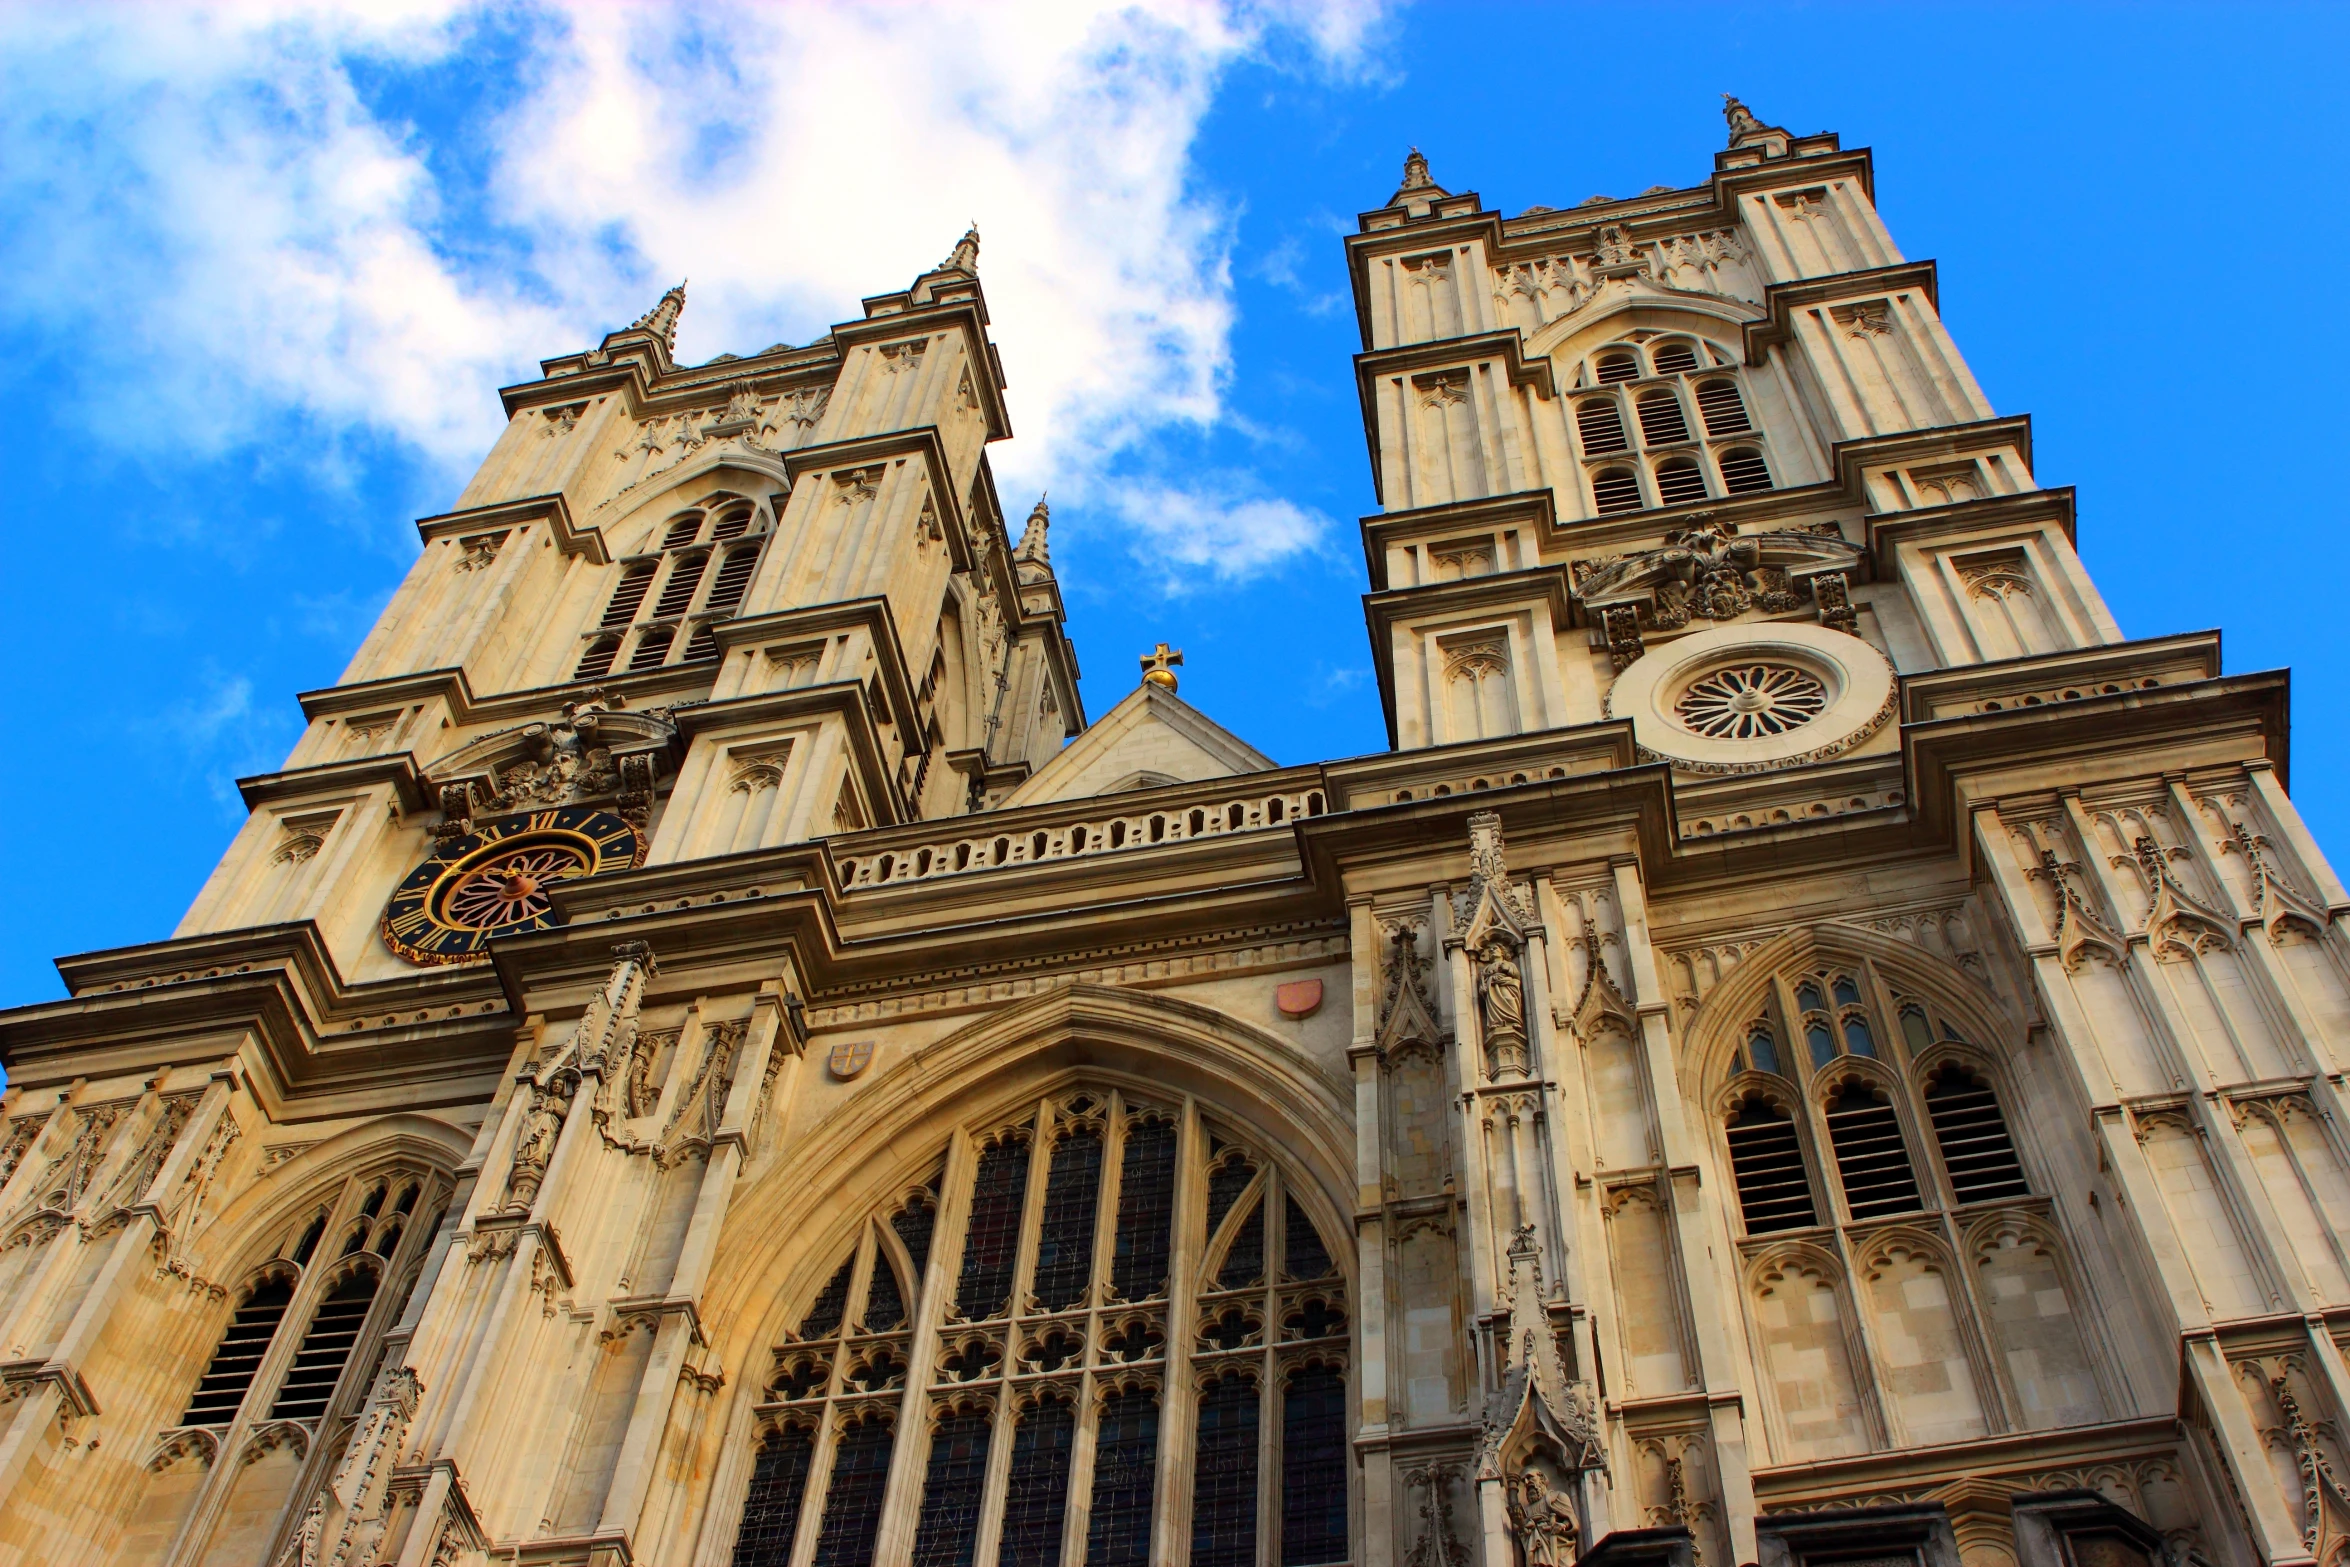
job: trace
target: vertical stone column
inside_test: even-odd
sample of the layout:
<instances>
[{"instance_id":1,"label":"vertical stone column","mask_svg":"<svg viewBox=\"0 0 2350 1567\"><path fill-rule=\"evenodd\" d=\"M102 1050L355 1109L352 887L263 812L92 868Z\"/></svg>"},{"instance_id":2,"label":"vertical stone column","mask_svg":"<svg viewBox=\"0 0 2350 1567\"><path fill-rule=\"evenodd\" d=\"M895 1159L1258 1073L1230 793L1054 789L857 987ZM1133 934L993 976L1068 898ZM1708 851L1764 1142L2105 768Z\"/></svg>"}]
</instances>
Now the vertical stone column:
<instances>
[{"instance_id":1,"label":"vertical stone column","mask_svg":"<svg viewBox=\"0 0 2350 1567\"><path fill-rule=\"evenodd\" d=\"M1354 1077L1356 1149L1355 1191L1358 1442L1363 1458L1366 1551L1383 1554L1395 1537L1393 1463L1386 1442L1391 1430L1386 1260L1384 1115L1380 1057L1377 1045L1381 990L1379 925L1368 899L1355 898L1349 904L1352 1024L1348 1058Z\"/></svg>"}]
</instances>

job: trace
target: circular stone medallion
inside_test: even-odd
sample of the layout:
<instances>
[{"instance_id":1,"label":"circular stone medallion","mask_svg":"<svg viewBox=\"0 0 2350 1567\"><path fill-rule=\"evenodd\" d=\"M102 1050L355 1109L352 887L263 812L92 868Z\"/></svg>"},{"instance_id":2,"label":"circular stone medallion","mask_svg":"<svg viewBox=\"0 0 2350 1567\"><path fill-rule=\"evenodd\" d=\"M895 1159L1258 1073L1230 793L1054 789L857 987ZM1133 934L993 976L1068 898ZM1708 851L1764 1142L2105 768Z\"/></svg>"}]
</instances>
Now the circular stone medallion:
<instances>
[{"instance_id":1,"label":"circular stone medallion","mask_svg":"<svg viewBox=\"0 0 2350 1567\"><path fill-rule=\"evenodd\" d=\"M1642 753L1690 770L1723 773L1762 771L1842 754L1874 734L1892 714L1897 687L1895 672L1882 654L1858 637L1808 623L1752 623L1708 628L1662 644L1635 661L1618 677L1604 705L1609 716L1631 720Z\"/></svg>"}]
</instances>

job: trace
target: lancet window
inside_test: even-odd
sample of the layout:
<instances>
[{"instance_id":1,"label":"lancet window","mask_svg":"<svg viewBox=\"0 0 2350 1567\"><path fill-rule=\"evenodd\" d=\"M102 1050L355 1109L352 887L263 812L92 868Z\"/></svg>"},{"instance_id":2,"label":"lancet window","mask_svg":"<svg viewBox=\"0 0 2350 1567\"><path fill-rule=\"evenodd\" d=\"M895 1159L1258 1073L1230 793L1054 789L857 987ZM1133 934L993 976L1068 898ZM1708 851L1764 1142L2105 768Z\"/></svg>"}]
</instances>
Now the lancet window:
<instances>
[{"instance_id":1,"label":"lancet window","mask_svg":"<svg viewBox=\"0 0 2350 1567\"><path fill-rule=\"evenodd\" d=\"M930 1175L881 1205L815 1286L774 1357L733 1558L736 1567L868 1567L879 1539L911 1537L915 1567L1142 1567L1169 1533L1197 1567L1306 1567L1349 1559L1348 1302L1337 1258L1285 1167L1191 1108L1082 1086L1044 1099L1003 1123L954 1140Z\"/></svg>"},{"instance_id":2,"label":"lancet window","mask_svg":"<svg viewBox=\"0 0 2350 1567\"><path fill-rule=\"evenodd\" d=\"M1770 467L1738 380L1736 356L1722 346L1697 337L1641 335L1643 340L1610 344L1593 354L1576 376L1575 429L1597 513L1606 514L1699 502L1709 497L1766 491L1773 487ZM1646 461L1595 461L1618 454L1643 456Z\"/></svg>"},{"instance_id":3,"label":"lancet window","mask_svg":"<svg viewBox=\"0 0 2350 1567\"><path fill-rule=\"evenodd\" d=\"M617 666L631 673L716 657L715 626L740 610L772 522L765 507L739 496L721 495L658 524L643 553L623 560L611 594L586 637L573 679L601 678Z\"/></svg>"},{"instance_id":4,"label":"lancet window","mask_svg":"<svg viewBox=\"0 0 2350 1567\"><path fill-rule=\"evenodd\" d=\"M1721 1099L1722 1150L1734 1188L1750 1334L1770 1392L1773 1463L2102 1420L2108 1406L2078 1285L2050 1205L2026 1170L2010 1121L2012 1099L1975 1023L1965 1023L1924 988L1866 958L1818 957L1771 976L1761 1005L1738 1030Z\"/></svg>"}]
</instances>

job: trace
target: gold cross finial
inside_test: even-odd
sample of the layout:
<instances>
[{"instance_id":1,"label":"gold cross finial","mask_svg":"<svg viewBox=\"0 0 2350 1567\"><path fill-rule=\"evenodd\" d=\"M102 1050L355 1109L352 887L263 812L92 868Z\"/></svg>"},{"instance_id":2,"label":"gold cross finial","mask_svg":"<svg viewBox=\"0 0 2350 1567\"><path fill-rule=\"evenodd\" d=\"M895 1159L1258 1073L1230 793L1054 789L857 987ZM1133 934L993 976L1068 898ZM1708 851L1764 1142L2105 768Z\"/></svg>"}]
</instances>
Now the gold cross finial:
<instances>
[{"instance_id":1,"label":"gold cross finial","mask_svg":"<svg viewBox=\"0 0 2350 1567\"><path fill-rule=\"evenodd\" d=\"M1173 693L1177 688L1177 679L1172 667L1181 665L1184 660L1181 650L1171 650L1166 642L1160 641L1153 653L1142 656L1140 660L1143 672L1142 678L1145 683L1159 686Z\"/></svg>"}]
</instances>

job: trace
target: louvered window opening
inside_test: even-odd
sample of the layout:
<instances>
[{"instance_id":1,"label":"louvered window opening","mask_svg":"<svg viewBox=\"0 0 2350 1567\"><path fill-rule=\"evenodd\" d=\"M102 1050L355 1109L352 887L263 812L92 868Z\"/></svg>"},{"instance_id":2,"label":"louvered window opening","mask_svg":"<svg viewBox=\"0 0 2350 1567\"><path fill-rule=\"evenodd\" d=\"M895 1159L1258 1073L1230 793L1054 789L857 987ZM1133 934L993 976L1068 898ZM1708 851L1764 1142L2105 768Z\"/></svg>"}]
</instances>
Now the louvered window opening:
<instances>
[{"instance_id":1,"label":"louvered window opening","mask_svg":"<svg viewBox=\"0 0 2350 1567\"><path fill-rule=\"evenodd\" d=\"M1578 406L1576 416L1578 436L1585 454L1595 456L1628 450L1628 444L1619 408L1611 399L1594 399Z\"/></svg>"},{"instance_id":2,"label":"louvered window opening","mask_svg":"<svg viewBox=\"0 0 2350 1567\"><path fill-rule=\"evenodd\" d=\"M675 627L654 625L640 633L628 665L631 673L659 667L665 660L667 652L675 637Z\"/></svg>"},{"instance_id":3,"label":"louvered window opening","mask_svg":"<svg viewBox=\"0 0 2350 1567\"><path fill-rule=\"evenodd\" d=\"M1925 1093L1925 1104L1951 1185L1959 1201L1965 1203L2029 1195L2029 1188L1996 1095L1990 1086L1960 1068L1945 1068Z\"/></svg>"},{"instance_id":4,"label":"louvered window opening","mask_svg":"<svg viewBox=\"0 0 2350 1567\"><path fill-rule=\"evenodd\" d=\"M370 1266L356 1270L318 1303L270 1412L270 1419L313 1419L323 1414L360 1335L379 1284L379 1274Z\"/></svg>"},{"instance_id":5,"label":"louvered window opening","mask_svg":"<svg viewBox=\"0 0 2350 1567\"><path fill-rule=\"evenodd\" d=\"M1642 397L1636 406L1644 441L1651 447L1686 442L1690 437L1678 398L1669 392L1652 392Z\"/></svg>"},{"instance_id":6,"label":"louvered window opening","mask_svg":"<svg viewBox=\"0 0 2350 1567\"><path fill-rule=\"evenodd\" d=\"M1694 462L1679 461L1662 465L1657 475L1660 504L1667 506L1681 505L1705 499L1707 491L1703 475Z\"/></svg>"},{"instance_id":7,"label":"louvered window opening","mask_svg":"<svg viewBox=\"0 0 2350 1567\"><path fill-rule=\"evenodd\" d=\"M1672 374L1697 369L1699 362L1695 350L1688 342L1672 340L1657 347L1652 351L1652 360L1658 374Z\"/></svg>"},{"instance_id":8,"label":"louvered window opening","mask_svg":"<svg viewBox=\"0 0 2350 1567\"><path fill-rule=\"evenodd\" d=\"M1640 374L1639 360L1630 351L1604 355L1596 362L1596 380L1603 385L1636 379Z\"/></svg>"},{"instance_id":9,"label":"louvered window opening","mask_svg":"<svg viewBox=\"0 0 2350 1567\"><path fill-rule=\"evenodd\" d=\"M661 668L674 656L689 662L717 656L715 625L739 612L757 567L764 540L756 540L727 549L702 548L747 536L757 520L753 508L742 504L722 513L704 536L705 514L697 510L674 518L661 530L658 557L629 560L572 673L573 680L603 678L625 657L625 672L636 673ZM625 641L629 630L639 624L644 619L632 646ZM658 579L661 591L647 608L647 600Z\"/></svg>"},{"instance_id":10,"label":"louvered window opening","mask_svg":"<svg viewBox=\"0 0 2350 1567\"><path fill-rule=\"evenodd\" d=\"M707 555L678 557L673 563L669 576L655 605L655 617L666 619L683 615L690 606L709 560Z\"/></svg>"},{"instance_id":11,"label":"louvered window opening","mask_svg":"<svg viewBox=\"0 0 2350 1567\"><path fill-rule=\"evenodd\" d=\"M270 1278L255 1287L235 1311L179 1424L190 1426L227 1425L243 1403L292 1299L292 1281Z\"/></svg>"},{"instance_id":12,"label":"louvered window opening","mask_svg":"<svg viewBox=\"0 0 2350 1567\"><path fill-rule=\"evenodd\" d=\"M1737 385L1729 380L1707 381L1697 389L1697 401L1708 435L1716 437L1748 432L1752 429Z\"/></svg>"},{"instance_id":13,"label":"louvered window opening","mask_svg":"<svg viewBox=\"0 0 2350 1567\"><path fill-rule=\"evenodd\" d=\"M786 1567L785 1519L818 1513L815 1567L867 1567L878 1538L910 1539L915 1567L973 1567L981 1518L1001 1510L993 1567L1059 1567L1069 1526L1084 1567L1143 1567L1166 1530L1195 1561L1252 1567L1263 1544L1262 1497L1279 1498L1282 1563L1328 1563L1348 1556L1348 1302L1339 1257L1284 1170L1173 1105L1128 1103L1123 1093L1074 1090L1043 1101L1020 1121L977 1136L975 1149L945 1162L968 1186L951 1192L940 1177L871 1216L781 1345L760 1400L761 1430L816 1432L813 1455L798 1463L788 1434L769 1437L779 1456L758 1458L736 1567ZM1172 1408L1165 1399L1170 1321L1196 1324L1186 1367L1205 1395ZM911 1475L894 1500L866 1488L898 1441L914 1444ZM941 1236L940 1301L922 1295L936 1213L966 1213L962 1234ZM1167 1450L1196 1467L1180 1498L1161 1495L1155 1481ZM1172 1258L1194 1256L1184 1298L1169 1298ZM1175 1233L1185 1190L1208 1197L1188 1211L1189 1241ZM928 1428L892 1429L902 1410L920 1410ZM805 1495L790 1503L776 1492L796 1477ZM895 1237L915 1266L893 1265ZM1084 1521L1069 1518L1078 1486Z\"/></svg>"},{"instance_id":14,"label":"louvered window opening","mask_svg":"<svg viewBox=\"0 0 2350 1567\"><path fill-rule=\"evenodd\" d=\"M753 543L727 552L714 576L685 656L688 660L716 656L715 625L733 616L743 600L760 555L760 545Z\"/></svg>"},{"instance_id":15,"label":"louvered window opening","mask_svg":"<svg viewBox=\"0 0 2350 1567\"><path fill-rule=\"evenodd\" d=\"M631 623L646 597L658 568L657 561L637 561L627 565L599 624L606 629L624 627Z\"/></svg>"},{"instance_id":16,"label":"louvered window opening","mask_svg":"<svg viewBox=\"0 0 2350 1567\"><path fill-rule=\"evenodd\" d=\"M1829 1105L1824 1116L1849 1210L1856 1220L1918 1210L1923 1204L1894 1107L1865 1086L1848 1084Z\"/></svg>"},{"instance_id":17,"label":"louvered window opening","mask_svg":"<svg viewBox=\"0 0 2350 1567\"><path fill-rule=\"evenodd\" d=\"M1199 1399L1194 1463L1191 1556L1192 1567L1255 1567L1260 1395L1255 1380L1245 1373L1232 1372L1211 1383Z\"/></svg>"},{"instance_id":18,"label":"louvered window opening","mask_svg":"<svg viewBox=\"0 0 2350 1567\"><path fill-rule=\"evenodd\" d=\"M1594 476L1592 484L1596 509L1602 515L1642 509L1642 497L1637 476L1626 470L1610 470Z\"/></svg>"},{"instance_id":19,"label":"louvered window opening","mask_svg":"<svg viewBox=\"0 0 2350 1567\"><path fill-rule=\"evenodd\" d=\"M1769 470L1759 453L1744 449L1723 453L1718 460L1726 490L1732 494L1764 492L1773 488Z\"/></svg>"},{"instance_id":20,"label":"louvered window opening","mask_svg":"<svg viewBox=\"0 0 2350 1567\"><path fill-rule=\"evenodd\" d=\"M921 1508L912 1558L914 1567L971 1567L976 1551L979 1525L979 1499L983 1492L991 1434L991 1415L983 1408L954 1413L940 1420L933 1430Z\"/></svg>"},{"instance_id":21,"label":"louvered window opening","mask_svg":"<svg viewBox=\"0 0 2350 1567\"><path fill-rule=\"evenodd\" d=\"M1753 1235L1815 1226L1817 1221L1797 1130L1791 1117L1775 1106L1750 1101L1726 1129L1734 1177L1746 1230Z\"/></svg>"}]
</instances>

